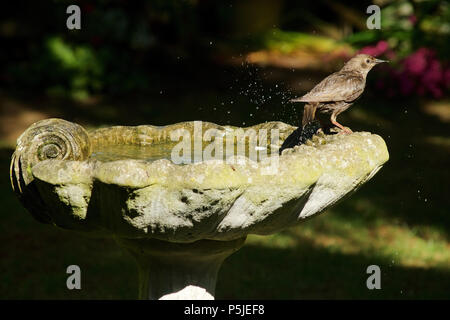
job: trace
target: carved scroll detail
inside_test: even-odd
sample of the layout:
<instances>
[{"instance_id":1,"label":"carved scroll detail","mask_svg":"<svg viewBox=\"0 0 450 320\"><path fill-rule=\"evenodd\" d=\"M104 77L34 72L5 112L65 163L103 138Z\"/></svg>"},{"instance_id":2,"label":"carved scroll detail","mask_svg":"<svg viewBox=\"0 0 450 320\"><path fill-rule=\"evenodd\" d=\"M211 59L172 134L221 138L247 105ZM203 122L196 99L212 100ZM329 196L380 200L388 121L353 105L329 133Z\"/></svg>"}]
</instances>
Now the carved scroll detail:
<instances>
[{"instance_id":1,"label":"carved scroll detail","mask_svg":"<svg viewBox=\"0 0 450 320\"><path fill-rule=\"evenodd\" d=\"M41 207L39 198L31 184L33 180L31 169L34 165L41 161L48 159L75 160L81 161L87 159L91 152L91 145L88 134L83 127L77 124L61 119L52 118L36 122L32 125L18 138L16 149L12 156L10 171L10 175L12 187L25 207L39 220L45 222L49 221L44 215L45 209Z\"/></svg>"}]
</instances>

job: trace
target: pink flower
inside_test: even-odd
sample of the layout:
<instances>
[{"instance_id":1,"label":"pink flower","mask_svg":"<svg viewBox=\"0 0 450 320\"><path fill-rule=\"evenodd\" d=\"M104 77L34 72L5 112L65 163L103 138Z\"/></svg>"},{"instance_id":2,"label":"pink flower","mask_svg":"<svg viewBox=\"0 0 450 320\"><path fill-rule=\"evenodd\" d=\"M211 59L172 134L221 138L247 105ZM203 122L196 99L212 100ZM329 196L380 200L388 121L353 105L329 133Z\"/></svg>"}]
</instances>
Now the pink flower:
<instances>
[{"instance_id":1,"label":"pink flower","mask_svg":"<svg viewBox=\"0 0 450 320\"><path fill-rule=\"evenodd\" d=\"M387 41L383 40L381 40L374 46L367 46L360 49L359 53L368 54L375 57L379 56L385 53L389 48Z\"/></svg>"},{"instance_id":2,"label":"pink flower","mask_svg":"<svg viewBox=\"0 0 450 320\"><path fill-rule=\"evenodd\" d=\"M375 87L389 97L396 95L410 96L419 95L419 96L430 95L436 98L441 98L450 86L450 69L441 63L432 49L424 48L420 48L399 62L399 68L393 69L396 64L386 65L380 66L380 74L385 74L385 76L376 82ZM390 49L386 41L380 41L374 46L368 46L360 50L360 52L370 54L374 56L382 54L392 61L396 61L396 55L394 51Z\"/></svg>"},{"instance_id":3,"label":"pink flower","mask_svg":"<svg viewBox=\"0 0 450 320\"><path fill-rule=\"evenodd\" d=\"M436 99L442 96L442 91L439 87L441 83L444 83L444 74L440 62L435 59L430 61L426 70L421 79L422 85L429 89L429 90Z\"/></svg>"},{"instance_id":4,"label":"pink flower","mask_svg":"<svg viewBox=\"0 0 450 320\"><path fill-rule=\"evenodd\" d=\"M367 46L360 49L359 53L366 54L370 55L375 56L376 50L376 48L374 47Z\"/></svg>"},{"instance_id":5,"label":"pink flower","mask_svg":"<svg viewBox=\"0 0 450 320\"><path fill-rule=\"evenodd\" d=\"M405 70L412 74L417 75L421 74L425 69L427 66L427 58L432 54L430 50L425 48L421 48L411 55L404 59L403 64Z\"/></svg>"},{"instance_id":6,"label":"pink flower","mask_svg":"<svg viewBox=\"0 0 450 320\"><path fill-rule=\"evenodd\" d=\"M437 83L443 80L443 75L442 68L439 61L437 60L432 60L428 65L428 67L423 77L424 82L428 82Z\"/></svg>"},{"instance_id":7,"label":"pink flower","mask_svg":"<svg viewBox=\"0 0 450 320\"><path fill-rule=\"evenodd\" d=\"M408 17L408 20L412 23L410 24L415 25L417 21L417 17L414 15L412 15Z\"/></svg>"},{"instance_id":8,"label":"pink flower","mask_svg":"<svg viewBox=\"0 0 450 320\"><path fill-rule=\"evenodd\" d=\"M381 54L385 52L389 49L389 45L388 45L387 41L383 40L381 42L380 40L376 46L377 49L380 53Z\"/></svg>"}]
</instances>

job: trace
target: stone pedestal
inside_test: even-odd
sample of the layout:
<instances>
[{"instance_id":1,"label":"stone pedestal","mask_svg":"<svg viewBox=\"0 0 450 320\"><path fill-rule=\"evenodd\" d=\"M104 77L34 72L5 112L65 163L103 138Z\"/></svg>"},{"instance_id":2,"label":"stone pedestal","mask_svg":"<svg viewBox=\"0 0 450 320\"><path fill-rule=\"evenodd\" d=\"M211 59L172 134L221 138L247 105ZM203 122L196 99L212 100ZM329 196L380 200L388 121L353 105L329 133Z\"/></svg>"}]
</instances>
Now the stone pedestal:
<instances>
[{"instance_id":1,"label":"stone pedestal","mask_svg":"<svg viewBox=\"0 0 450 320\"><path fill-rule=\"evenodd\" d=\"M137 260L139 271L139 299L200 299L205 300L214 299L215 289L218 271L225 259L244 244L245 237L231 241L200 240L192 243L174 243L152 239L137 240L123 239L117 239L118 244L128 250Z\"/></svg>"}]
</instances>

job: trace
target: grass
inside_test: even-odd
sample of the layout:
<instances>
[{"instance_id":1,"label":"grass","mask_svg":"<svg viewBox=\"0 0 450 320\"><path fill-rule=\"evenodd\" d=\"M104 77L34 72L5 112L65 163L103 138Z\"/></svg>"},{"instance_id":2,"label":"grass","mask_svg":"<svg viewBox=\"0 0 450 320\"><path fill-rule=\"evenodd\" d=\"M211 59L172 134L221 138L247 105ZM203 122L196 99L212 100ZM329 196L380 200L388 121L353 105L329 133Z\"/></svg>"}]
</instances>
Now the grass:
<instances>
[{"instance_id":1,"label":"grass","mask_svg":"<svg viewBox=\"0 0 450 320\"><path fill-rule=\"evenodd\" d=\"M450 299L450 204L448 184L450 177L448 122L422 111L420 102L393 102L386 104L370 102L370 96L341 116L340 121L357 131L364 130L378 133L386 140L390 153L390 160L374 178L354 194L319 216L291 228L270 236L250 235L244 247L225 261L219 275L216 295L218 299L323 299ZM12 148L4 141L0 145L0 191L1 210L0 239L0 299L135 299L137 295L137 274L133 260L109 239L90 239L52 226L37 223L22 207L12 192L7 174ZM66 267L72 264L80 265L82 272L82 290L66 290ZM373 264L380 266L382 274L380 291L366 289L367 267ZM255 117L254 123L266 120ZM189 105L186 114L193 111Z\"/></svg>"}]
</instances>

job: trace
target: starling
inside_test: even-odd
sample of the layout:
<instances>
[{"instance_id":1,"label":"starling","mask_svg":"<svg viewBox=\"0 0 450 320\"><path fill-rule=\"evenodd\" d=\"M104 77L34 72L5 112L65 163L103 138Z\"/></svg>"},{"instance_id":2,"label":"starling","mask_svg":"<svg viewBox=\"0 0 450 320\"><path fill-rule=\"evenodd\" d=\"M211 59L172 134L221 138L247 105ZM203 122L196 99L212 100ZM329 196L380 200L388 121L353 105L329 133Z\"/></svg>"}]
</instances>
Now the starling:
<instances>
[{"instance_id":1,"label":"starling","mask_svg":"<svg viewBox=\"0 0 450 320\"><path fill-rule=\"evenodd\" d=\"M291 100L291 102L306 102L303 115L302 123L302 127L304 127L315 118L316 109L324 113L331 113L331 122L336 126L342 129L343 133L352 133L350 129L340 124L336 121L336 117L341 113L350 107L353 102L363 93L365 86L367 74L375 65L386 61L377 59L367 54L358 54L347 62L341 70L330 75L324 79L310 91L302 97Z\"/></svg>"}]
</instances>

